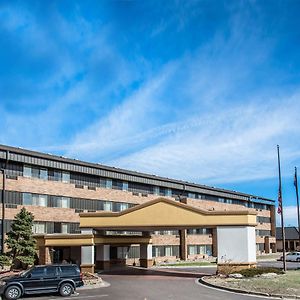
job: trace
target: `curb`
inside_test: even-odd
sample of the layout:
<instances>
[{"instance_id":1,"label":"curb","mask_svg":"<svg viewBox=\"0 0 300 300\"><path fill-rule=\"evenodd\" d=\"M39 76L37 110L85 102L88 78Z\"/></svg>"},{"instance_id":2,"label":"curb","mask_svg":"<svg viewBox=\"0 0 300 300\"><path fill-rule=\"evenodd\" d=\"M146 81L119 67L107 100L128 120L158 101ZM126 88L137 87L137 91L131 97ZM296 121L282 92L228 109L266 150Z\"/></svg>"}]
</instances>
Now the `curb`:
<instances>
[{"instance_id":1,"label":"curb","mask_svg":"<svg viewBox=\"0 0 300 300\"><path fill-rule=\"evenodd\" d=\"M213 265L209 266L211 265L197 266L179 266L181 265L175 266L161 265L159 266L154 266L151 268L155 269L159 269L163 268L170 269L175 268L176 270L176 268L180 269L184 269L201 268L216 268L217 266L218 265Z\"/></svg>"},{"instance_id":2,"label":"curb","mask_svg":"<svg viewBox=\"0 0 300 300\"><path fill-rule=\"evenodd\" d=\"M272 298L289 299L300 299L300 296L294 295L293 295L273 294L257 292L253 292L237 289L225 287L220 286L209 283L203 279L209 276L203 276L198 280L199 282L200 283L206 286L221 290L223 290L240 294L252 295L268 297Z\"/></svg>"},{"instance_id":3,"label":"curb","mask_svg":"<svg viewBox=\"0 0 300 300\"><path fill-rule=\"evenodd\" d=\"M101 283L90 285L85 285L81 287L76 288L76 291L86 290L100 288L107 287L111 286L109 285L111 284L105 281L102 281Z\"/></svg>"}]
</instances>

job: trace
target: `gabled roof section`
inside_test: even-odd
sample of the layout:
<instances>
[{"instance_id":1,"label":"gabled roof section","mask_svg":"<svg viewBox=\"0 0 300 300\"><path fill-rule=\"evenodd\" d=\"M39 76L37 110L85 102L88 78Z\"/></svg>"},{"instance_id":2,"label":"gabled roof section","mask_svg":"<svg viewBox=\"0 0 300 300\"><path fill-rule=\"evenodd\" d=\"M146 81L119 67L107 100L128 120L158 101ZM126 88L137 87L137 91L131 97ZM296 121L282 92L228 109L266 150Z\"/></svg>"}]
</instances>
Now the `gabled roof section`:
<instances>
[{"instance_id":1,"label":"gabled roof section","mask_svg":"<svg viewBox=\"0 0 300 300\"><path fill-rule=\"evenodd\" d=\"M298 229L295 227L285 227L285 238L288 240L299 240L299 236ZM282 240L282 236L281 227L276 227L276 239L281 240Z\"/></svg>"},{"instance_id":2,"label":"gabled roof section","mask_svg":"<svg viewBox=\"0 0 300 300\"><path fill-rule=\"evenodd\" d=\"M85 213L80 213L80 227L83 228L110 229L114 230L123 229L129 229L138 231L147 230L154 230L168 228L192 228L206 226L206 227L225 226L234 226L238 225L243 226L256 226L256 212L251 211L209 211L200 209L175 201L163 198L159 198L120 212L107 212Z\"/></svg>"}]
</instances>

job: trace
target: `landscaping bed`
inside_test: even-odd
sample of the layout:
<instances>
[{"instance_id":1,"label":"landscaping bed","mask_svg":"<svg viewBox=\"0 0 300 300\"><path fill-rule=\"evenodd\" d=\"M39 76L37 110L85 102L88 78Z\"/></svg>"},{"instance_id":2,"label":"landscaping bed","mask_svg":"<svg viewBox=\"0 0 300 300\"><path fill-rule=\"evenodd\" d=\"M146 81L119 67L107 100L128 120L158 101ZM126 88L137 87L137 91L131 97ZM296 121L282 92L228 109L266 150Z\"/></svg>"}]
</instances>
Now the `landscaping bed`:
<instances>
[{"instance_id":1,"label":"landscaping bed","mask_svg":"<svg viewBox=\"0 0 300 300\"><path fill-rule=\"evenodd\" d=\"M102 279L98 275L86 272L84 272L83 275L83 281L85 286L99 285L103 283Z\"/></svg>"},{"instance_id":2,"label":"landscaping bed","mask_svg":"<svg viewBox=\"0 0 300 300\"><path fill-rule=\"evenodd\" d=\"M257 268L257 271L245 270L244 275L240 276L237 274L232 274L228 276L212 276L203 278L204 281L214 286L237 290L241 291L259 293L271 295L298 296L300 300L300 271L288 271L284 274L278 269L277 274L274 269L264 272Z\"/></svg>"}]
</instances>

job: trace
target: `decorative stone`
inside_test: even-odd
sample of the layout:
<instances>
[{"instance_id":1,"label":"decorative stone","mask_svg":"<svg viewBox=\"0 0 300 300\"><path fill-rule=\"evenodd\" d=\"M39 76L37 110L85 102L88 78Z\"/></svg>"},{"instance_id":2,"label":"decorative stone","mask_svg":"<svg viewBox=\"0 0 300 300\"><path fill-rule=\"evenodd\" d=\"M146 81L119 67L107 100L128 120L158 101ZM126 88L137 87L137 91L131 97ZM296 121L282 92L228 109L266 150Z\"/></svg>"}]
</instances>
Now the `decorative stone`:
<instances>
[{"instance_id":1,"label":"decorative stone","mask_svg":"<svg viewBox=\"0 0 300 300\"><path fill-rule=\"evenodd\" d=\"M234 278L239 279L244 277L242 274L238 273L231 273L233 274L229 274L229 275L230 278Z\"/></svg>"},{"instance_id":2,"label":"decorative stone","mask_svg":"<svg viewBox=\"0 0 300 300\"><path fill-rule=\"evenodd\" d=\"M270 278L278 276L278 274L274 273L264 273L266 274L262 274L261 277Z\"/></svg>"}]
</instances>

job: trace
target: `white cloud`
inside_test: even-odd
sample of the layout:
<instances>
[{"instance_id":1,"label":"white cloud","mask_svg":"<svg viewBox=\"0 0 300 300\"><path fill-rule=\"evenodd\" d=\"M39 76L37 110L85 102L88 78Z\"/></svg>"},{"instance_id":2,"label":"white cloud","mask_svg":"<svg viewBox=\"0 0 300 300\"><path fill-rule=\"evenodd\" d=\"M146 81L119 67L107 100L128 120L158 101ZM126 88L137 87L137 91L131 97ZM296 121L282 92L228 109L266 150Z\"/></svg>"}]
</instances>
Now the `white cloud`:
<instances>
[{"instance_id":1,"label":"white cloud","mask_svg":"<svg viewBox=\"0 0 300 300\"><path fill-rule=\"evenodd\" d=\"M151 120L151 115L155 114L156 108L160 104L158 100L160 97L160 91L165 82L177 67L175 62L165 67L160 74L153 78L127 98L119 105L112 110L109 114L82 132L76 135L74 141L67 148L67 155L72 156L76 155L88 157L94 157L96 153L105 157L114 156L114 152L124 151L128 151L147 139L149 130L153 125L153 120Z\"/></svg>"},{"instance_id":2,"label":"white cloud","mask_svg":"<svg viewBox=\"0 0 300 300\"><path fill-rule=\"evenodd\" d=\"M284 206L284 223L285 227L290 226L294 226L298 227L297 207L298 206ZM276 217L276 224L277 226L281 226L281 220L280 215L277 214Z\"/></svg>"},{"instance_id":3,"label":"white cloud","mask_svg":"<svg viewBox=\"0 0 300 300\"><path fill-rule=\"evenodd\" d=\"M288 149L293 148L288 137L292 134L294 138L299 138L299 132L295 133L299 123L299 118L297 114L297 105L300 95L296 95L289 103L289 108L275 103L257 107L250 105L246 107L240 106L233 109L225 109L220 112L207 115L198 119L189 119L182 123L174 124L170 129L170 133L160 142L145 149L110 162L117 166L149 172L171 177L189 179L197 182L218 183L270 178L276 176L276 142L281 143L283 148ZM285 158L294 159L299 157L300 151L283 150Z\"/></svg>"}]
</instances>

